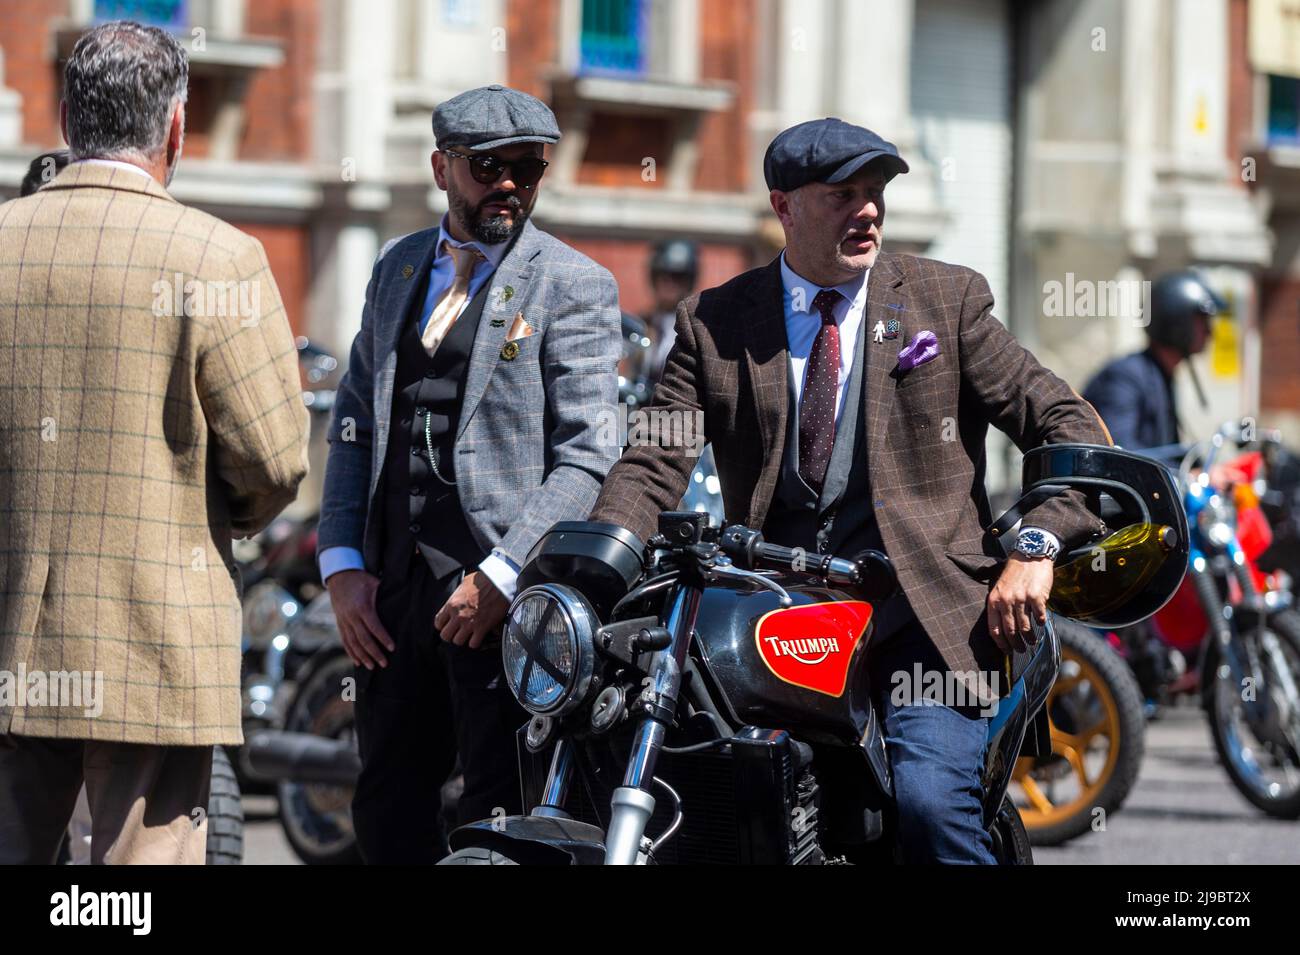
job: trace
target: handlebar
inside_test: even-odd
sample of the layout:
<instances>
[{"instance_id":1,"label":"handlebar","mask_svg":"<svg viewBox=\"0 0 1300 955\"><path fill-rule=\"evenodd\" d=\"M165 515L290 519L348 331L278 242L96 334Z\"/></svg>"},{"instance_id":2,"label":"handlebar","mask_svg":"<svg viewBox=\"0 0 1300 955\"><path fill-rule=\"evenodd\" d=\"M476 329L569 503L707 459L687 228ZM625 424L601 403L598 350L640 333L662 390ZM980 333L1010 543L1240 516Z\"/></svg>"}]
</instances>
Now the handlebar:
<instances>
[{"instance_id":1,"label":"handlebar","mask_svg":"<svg viewBox=\"0 0 1300 955\"><path fill-rule=\"evenodd\" d=\"M809 573L824 578L828 583L860 589L873 600L885 599L897 590L897 577L891 561L881 551L867 550L850 559L807 551L802 548L791 548L763 541L762 533L742 525L732 525L722 530L718 537L718 547L737 566L746 570L766 569Z\"/></svg>"}]
</instances>

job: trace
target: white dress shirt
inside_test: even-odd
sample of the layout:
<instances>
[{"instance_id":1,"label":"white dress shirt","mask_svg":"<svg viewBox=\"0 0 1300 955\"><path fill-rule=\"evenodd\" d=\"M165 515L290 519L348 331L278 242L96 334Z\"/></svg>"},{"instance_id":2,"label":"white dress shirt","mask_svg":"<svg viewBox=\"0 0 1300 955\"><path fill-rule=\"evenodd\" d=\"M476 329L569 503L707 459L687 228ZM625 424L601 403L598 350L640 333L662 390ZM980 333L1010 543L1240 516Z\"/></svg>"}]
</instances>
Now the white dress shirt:
<instances>
[{"instance_id":1,"label":"white dress shirt","mask_svg":"<svg viewBox=\"0 0 1300 955\"><path fill-rule=\"evenodd\" d=\"M812 303L823 287L802 278L789 267L784 252L779 261L784 292L784 312L795 401L794 415L798 413L809 355L822 324L821 316ZM838 422L853 361L858 332L865 312L869 269L858 277L833 288L842 295L832 311L840 333L840 359L835 414Z\"/></svg>"},{"instance_id":2,"label":"white dress shirt","mask_svg":"<svg viewBox=\"0 0 1300 955\"><path fill-rule=\"evenodd\" d=\"M455 247L474 247L485 257L474 267L464 309L490 278L504 257L509 243L486 244L477 242L460 242L452 237L447 228L447 219L445 215L440 226L435 255L430 270L429 284L417 330L422 333L438 301L451 285L454 277L454 263L451 256L443 252L443 241ZM512 600L515 595L517 579L520 568L504 553L494 549L480 564L479 568L506 598ZM322 581L343 570L364 570L364 558L359 550L343 545L322 550L319 559Z\"/></svg>"}]
</instances>

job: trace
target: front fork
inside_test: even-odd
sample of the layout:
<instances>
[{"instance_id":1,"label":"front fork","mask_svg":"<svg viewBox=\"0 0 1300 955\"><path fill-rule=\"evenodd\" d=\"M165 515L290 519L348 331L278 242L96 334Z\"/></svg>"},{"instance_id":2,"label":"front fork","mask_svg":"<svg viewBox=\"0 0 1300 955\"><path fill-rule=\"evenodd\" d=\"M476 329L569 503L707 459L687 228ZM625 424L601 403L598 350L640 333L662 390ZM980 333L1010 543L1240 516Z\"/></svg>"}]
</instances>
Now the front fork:
<instances>
[{"instance_id":1,"label":"front fork","mask_svg":"<svg viewBox=\"0 0 1300 955\"><path fill-rule=\"evenodd\" d=\"M622 785L612 795L610 824L607 832L605 865L637 864L641 859L645 828L656 806L651 791L654 768L668 726L674 719L682 673L703 592L699 586L682 585L674 599L667 623L672 640L669 646L658 653L646 686L638 701L643 717L635 735L633 749ZM557 741L540 803L530 814L536 816L564 816L563 806L572 775L574 762L572 743L562 737Z\"/></svg>"},{"instance_id":2,"label":"front fork","mask_svg":"<svg viewBox=\"0 0 1300 955\"><path fill-rule=\"evenodd\" d=\"M1248 677L1254 684L1255 692L1265 692L1262 662L1259 657L1261 641L1242 631L1236 612L1238 608L1231 604L1220 587L1220 577L1208 568L1201 571L1191 570L1195 590L1208 621L1211 637L1218 651L1217 673L1207 674L1204 684L1208 692L1214 692L1215 683L1222 681L1233 687L1234 695L1242 692ZM1245 565L1236 561L1232 553L1222 555L1228 562L1227 573L1235 579L1242 592L1240 607L1251 607L1257 615L1257 637L1263 634L1267 611ZM1246 708L1246 717L1253 723L1266 718L1269 701L1255 696L1256 706ZM1229 582L1223 581L1224 590L1230 587Z\"/></svg>"},{"instance_id":3,"label":"front fork","mask_svg":"<svg viewBox=\"0 0 1300 955\"><path fill-rule=\"evenodd\" d=\"M610 822L606 839L605 865L634 865L643 860L643 842L647 825L656 805L651 791L654 781L654 771L667 728L675 717L682 675L702 595L701 587L683 584L677 592L666 625L672 639L668 647L658 653L646 686L637 701L643 717L635 734L633 747L622 785L612 794Z\"/></svg>"}]
</instances>

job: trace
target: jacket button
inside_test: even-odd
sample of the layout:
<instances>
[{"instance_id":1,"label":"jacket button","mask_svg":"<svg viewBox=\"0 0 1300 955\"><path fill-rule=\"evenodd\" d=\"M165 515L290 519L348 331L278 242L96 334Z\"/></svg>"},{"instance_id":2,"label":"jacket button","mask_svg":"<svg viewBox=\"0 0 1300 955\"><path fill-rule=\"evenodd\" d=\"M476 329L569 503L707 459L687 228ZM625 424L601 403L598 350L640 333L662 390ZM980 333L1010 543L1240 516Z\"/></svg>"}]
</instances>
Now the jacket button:
<instances>
[{"instance_id":1,"label":"jacket button","mask_svg":"<svg viewBox=\"0 0 1300 955\"><path fill-rule=\"evenodd\" d=\"M412 523L409 527L410 532L413 534L418 534L422 526L418 523Z\"/></svg>"},{"instance_id":2,"label":"jacket button","mask_svg":"<svg viewBox=\"0 0 1300 955\"><path fill-rule=\"evenodd\" d=\"M401 420L402 426L407 427L411 426L412 419L408 416L404 416Z\"/></svg>"},{"instance_id":3,"label":"jacket button","mask_svg":"<svg viewBox=\"0 0 1300 955\"><path fill-rule=\"evenodd\" d=\"M417 496L421 494L422 490L418 485L411 485L409 489L410 496Z\"/></svg>"},{"instance_id":4,"label":"jacket button","mask_svg":"<svg viewBox=\"0 0 1300 955\"><path fill-rule=\"evenodd\" d=\"M431 369L425 372L424 377L428 379L432 379L436 377L436 373Z\"/></svg>"},{"instance_id":5,"label":"jacket button","mask_svg":"<svg viewBox=\"0 0 1300 955\"><path fill-rule=\"evenodd\" d=\"M418 446L411 446L411 455L418 457L420 456L421 450Z\"/></svg>"}]
</instances>

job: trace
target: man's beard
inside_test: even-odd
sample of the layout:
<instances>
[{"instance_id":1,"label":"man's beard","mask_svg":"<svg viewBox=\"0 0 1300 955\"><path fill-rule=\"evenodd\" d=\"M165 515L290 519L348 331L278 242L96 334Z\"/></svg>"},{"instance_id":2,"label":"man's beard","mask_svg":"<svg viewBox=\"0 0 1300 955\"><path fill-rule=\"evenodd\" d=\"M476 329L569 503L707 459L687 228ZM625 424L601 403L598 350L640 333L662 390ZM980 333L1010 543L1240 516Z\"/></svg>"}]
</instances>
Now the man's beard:
<instances>
[{"instance_id":1,"label":"man's beard","mask_svg":"<svg viewBox=\"0 0 1300 955\"><path fill-rule=\"evenodd\" d=\"M488 196L473 208L464 197L456 194L449 194L449 202L454 213L465 225L474 240L486 245L496 245L512 239L523 227L528 217L528 212L517 195L506 193L496 193ZM509 223L505 215L485 217L482 212L483 207L494 202L506 202L510 207L514 223Z\"/></svg>"}]
</instances>

